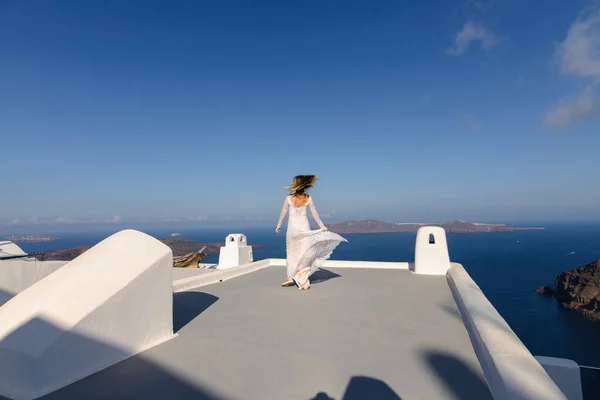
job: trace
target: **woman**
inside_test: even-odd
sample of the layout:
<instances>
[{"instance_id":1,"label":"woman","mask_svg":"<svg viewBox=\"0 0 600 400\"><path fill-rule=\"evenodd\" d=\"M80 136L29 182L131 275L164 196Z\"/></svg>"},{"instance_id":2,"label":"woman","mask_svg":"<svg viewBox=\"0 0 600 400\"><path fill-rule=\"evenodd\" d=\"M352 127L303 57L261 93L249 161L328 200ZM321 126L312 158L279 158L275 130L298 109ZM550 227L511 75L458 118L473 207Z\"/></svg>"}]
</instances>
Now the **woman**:
<instances>
[{"instance_id":1,"label":"woman","mask_svg":"<svg viewBox=\"0 0 600 400\"><path fill-rule=\"evenodd\" d=\"M309 276L316 271L331 254L340 242L348 241L336 233L329 232L320 219L316 210L311 196L306 193L314 184L317 179L314 175L300 175L295 177L292 185L286 186L290 193L285 199L276 230L279 234L282 223L289 209L289 213L286 242L287 279L281 286L291 286L295 283L300 290L308 290L310 286ZM311 231L306 212L308 207L313 217L321 229Z\"/></svg>"}]
</instances>

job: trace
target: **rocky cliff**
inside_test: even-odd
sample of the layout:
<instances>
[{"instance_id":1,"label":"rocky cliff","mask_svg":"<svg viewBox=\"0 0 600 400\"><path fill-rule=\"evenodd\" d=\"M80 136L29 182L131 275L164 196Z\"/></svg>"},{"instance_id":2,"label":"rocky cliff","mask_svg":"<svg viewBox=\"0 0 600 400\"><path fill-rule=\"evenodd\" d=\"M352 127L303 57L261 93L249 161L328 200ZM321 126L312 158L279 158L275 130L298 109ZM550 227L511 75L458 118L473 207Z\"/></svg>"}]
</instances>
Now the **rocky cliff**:
<instances>
[{"instance_id":1,"label":"rocky cliff","mask_svg":"<svg viewBox=\"0 0 600 400\"><path fill-rule=\"evenodd\" d=\"M556 288L554 295L557 300L566 307L576 310L595 320L600 321L600 258L579 268L559 274L555 282Z\"/></svg>"},{"instance_id":2,"label":"rocky cliff","mask_svg":"<svg viewBox=\"0 0 600 400\"><path fill-rule=\"evenodd\" d=\"M600 259L570 271L564 272L558 275L555 282L555 289L545 286L537 289L537 293L545 295L552 295L565 307L575 310L596 321L600 321Z\"/></svg>"}]
</instances>

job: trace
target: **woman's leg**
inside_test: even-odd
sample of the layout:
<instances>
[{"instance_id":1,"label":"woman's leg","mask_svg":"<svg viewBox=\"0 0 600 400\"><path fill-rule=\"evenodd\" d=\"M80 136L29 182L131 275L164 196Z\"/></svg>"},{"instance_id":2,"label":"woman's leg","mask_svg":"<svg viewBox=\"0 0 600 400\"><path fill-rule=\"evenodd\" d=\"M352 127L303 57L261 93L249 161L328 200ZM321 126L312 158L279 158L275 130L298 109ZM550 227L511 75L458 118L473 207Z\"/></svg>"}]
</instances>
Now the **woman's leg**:
<instances>
[{"instance_id":1,"label":"woman's leg","mask_svg":"<svg viewBox=\"0 0 600 400\"><path fill-rule=\"evenodd\" d=\"M297 272L294 277L294 281L297 285L300 290L307 290L310 288L310 284L309 277L311 271L311 267L310 266L302 269Z\"/></svg>"},{"instance_id":2,"label":"woman's leg","mask_svg":"<svg viewBox=\"0 0 600 400\"><path fill-rule=\"evenodd\" d=\"M298 261L299 255L299 249L297 245L293 245L298 241L288 232L286 235L286 280L280 286L285 287L294 286L294 282L293 277L295 275L294 268Z\"/></svg>"}]
</instances>

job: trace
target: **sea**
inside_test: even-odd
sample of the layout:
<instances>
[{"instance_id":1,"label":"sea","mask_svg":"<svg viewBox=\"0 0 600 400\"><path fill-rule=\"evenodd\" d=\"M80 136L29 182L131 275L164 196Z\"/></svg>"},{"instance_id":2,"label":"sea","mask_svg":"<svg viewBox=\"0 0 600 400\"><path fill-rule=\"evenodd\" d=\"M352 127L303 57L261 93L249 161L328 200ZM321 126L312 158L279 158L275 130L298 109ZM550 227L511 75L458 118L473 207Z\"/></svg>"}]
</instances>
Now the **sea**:
<instances>
[{"instance_id":1,"label":"sea","mask_svg":"<svg viewBox=\"0 0 600 400\"><path fill-rule=\"evenodd\" d=\"M584 366L600 367L600 324L561 306L553 298L537 295L536 288L543 285L552 286L557 275L600 258L600 224L582 224L544 224L545 229L539 230L487 233L448 234L447 238L451 260L462 264L490 301L533 354L571 359ZM380 233L376 234L343 234L349 243L341 243L332 255L333 260L413 261L416 233ZM223 242L228 233L245 233L249 243L266 245L266 248L254 248L254 259L285 258L285 235L275 233L273 228L252 228L248 229L199 229L177 230L183 237L194 238L204 242ZM97 243L114 232L98 233L61 233L59 240L42 243L23 243L19 245L27 252L32 252L66 248ZM590 393L598 393L600 389L600 371L582 371L587 399ZM173 231L162 230L144 232L158 238L167 238ZM203 262L216 263L219 256L210 256ZM415 297L414 302L421 301Z\"/></svg>"}]
</instances>

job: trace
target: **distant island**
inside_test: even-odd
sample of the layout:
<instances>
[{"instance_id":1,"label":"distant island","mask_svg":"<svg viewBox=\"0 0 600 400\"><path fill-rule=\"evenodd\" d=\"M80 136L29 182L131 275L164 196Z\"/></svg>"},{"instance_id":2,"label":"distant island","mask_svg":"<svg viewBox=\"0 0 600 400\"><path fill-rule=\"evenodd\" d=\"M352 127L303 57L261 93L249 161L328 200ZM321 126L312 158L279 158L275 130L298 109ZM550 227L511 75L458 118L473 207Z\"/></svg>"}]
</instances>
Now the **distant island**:
<instances>
[{"instance_id":1,"label":"distant island","mask_svg":"<svg viewBox=\"0 0 600 400\"><path fill-rule=\"evenodd\" d=\"M59 239L59 237L49 236L37 236L31 235L33 236L11 236L6 238L6 239L15 243L20 243L31 242L29 243L38 242L47 242L54 241Z\"/></svg>"},{"instance_id":2,"label":"distant island","mask_svg":"<svg viewBox=\"0 0 600 400\"><path fill-rule=\"evenodd\" d=\"M574 310L595 321L600 321L600 258L594 261L575 269L561 273L556 278L553 288L549 286L542 286L536 289L537 293L548 296L553 296L562 305L567 308Z\"/></svg>"},{"instance_id":3,"label":"distant island","mask_svg":"<svg viewBox=\"0 0 600 400\"><path fill-rule=\"evenodd\" d=\"M195 239L187 238L178 238L174 239L158 239L172 249L174 257L179 257L191 253L200 251L202 247L207 246L203 252L205 255L215 255L219 253L223 243L204 243ZM92 245L87 245L66 249L46 251L37 255L38 259L46 261L54 260L71 261L92 247ZM258 244L252 244L252 247L257 248L265 248L265 245Z\"/></svg>"},{"instance_id":4,"label":"distant island","mask_svg":"<svg viewBox=\"0 0 600 400\"><path fill-rule=\"evenodd\" d=\"M504 224L493 224L477 223L462 221L458 221L439 223L393 223L376 220L364 220L360 221L349 221L328 225L328 229L333 232L340 233L382 233L405 232L417 232L420 227L427 226L438 226L444 228L446 232L453 233L501 232L509 232L519 230L537 230L545 228L530 228L510 227Z\"/></svg>"}]
</instances>

